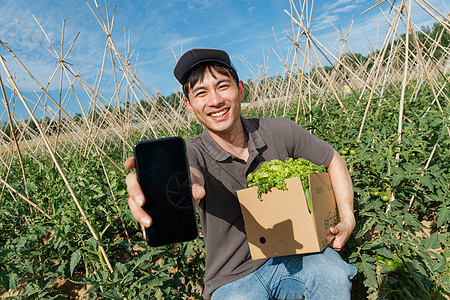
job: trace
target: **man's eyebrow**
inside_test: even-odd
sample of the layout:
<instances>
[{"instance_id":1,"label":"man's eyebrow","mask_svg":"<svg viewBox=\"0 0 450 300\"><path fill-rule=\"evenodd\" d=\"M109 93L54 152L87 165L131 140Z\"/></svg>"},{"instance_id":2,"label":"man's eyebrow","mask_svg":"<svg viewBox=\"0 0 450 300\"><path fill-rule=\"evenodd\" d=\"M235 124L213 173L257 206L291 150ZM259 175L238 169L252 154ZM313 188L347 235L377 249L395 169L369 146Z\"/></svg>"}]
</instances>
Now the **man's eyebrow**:
<instances>
[{"instance_id":1,"label":"man's eyebrow","mask_svg":"<svg viewBox=\"0 0 450 300\"><path fill-rule=\"evenodd\" d=\"M206 88L202 85L201 85L197 87L193 89L192 88L192 93L193 93L201 89L205 89Z\"/></svg>"},{"instance_id":2,"label":"man's eyebrow","mask_svg":"<svg viewBox=\"0 0 450 300\"><path fill-rule=\"evenodd\" d=\"M227 78L228 79L223 79L218 81L217 84L218 85L219 85L224 82L227 82L228 83L232 81L231 79Z\"/></svg>"},{"instance_id":3,"label":"man's eyebrow","mask_svg":"<svg viewBox=\"0 0 450 300\"><path fill-rule=\"evenodd\" d=\"M216 86L221 84L222 83L226 82L228 83L232 81L231 79L227 78L226 79L222 79L217 81L216 84ZM198 86L192 89L192 93L193 93L201 89L205 89L207 88L203 85L199 85L201 86Z\"/></svg>"}]
</instances>

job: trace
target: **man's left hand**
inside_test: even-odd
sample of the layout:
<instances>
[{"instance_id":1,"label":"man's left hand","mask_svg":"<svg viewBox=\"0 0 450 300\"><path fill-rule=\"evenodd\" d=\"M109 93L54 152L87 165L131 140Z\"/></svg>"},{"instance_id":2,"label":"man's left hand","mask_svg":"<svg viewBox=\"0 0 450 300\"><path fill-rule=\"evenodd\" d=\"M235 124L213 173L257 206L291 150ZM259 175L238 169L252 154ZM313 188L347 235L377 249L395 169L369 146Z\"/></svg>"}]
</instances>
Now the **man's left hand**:
<instances>
[{"instance_id":1,"label":"man's left hand","mask_svg":"<svg viewBox=\"0 0 450 300\"><path fill-rule=\"evenodd\" d=\"M355 222L347 221L343 221L339 222L336 226L330 228L330 232L335 236L328 246L332 248L337 251L341 251L345 244L348 240L350 237L355 226Z\"/></svg>"}]
</instances>

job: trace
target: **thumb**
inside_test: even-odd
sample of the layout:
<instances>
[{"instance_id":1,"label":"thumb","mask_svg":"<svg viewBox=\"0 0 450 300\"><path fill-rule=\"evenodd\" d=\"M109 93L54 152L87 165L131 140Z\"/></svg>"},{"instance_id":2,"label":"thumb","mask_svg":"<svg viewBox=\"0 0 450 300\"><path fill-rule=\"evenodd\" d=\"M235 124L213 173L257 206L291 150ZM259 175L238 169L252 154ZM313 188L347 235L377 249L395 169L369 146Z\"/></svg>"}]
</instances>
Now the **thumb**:
<instances>
[{"instance_id":1,"label":"thumb","mask_svg":"<svg viewBox=\"0 0 450 300\"><path fill-rule=\"evenodd\" d=\"M333 235L337 235L339 232L339 231L336 227L332 226L334 227L330 227L330 231Z\"/></svg>"},{"instance_id":2,"label":"thumb","mask_svg":"<svg viewBox=\"0 0 450 300\"><path fill-rule=\"evenodd\" d=\"M200 200L205 196L206 192L203 186L199 185L201 184L194 183L193 185L192 183L192 195L195 201L199 201Z\"/></svg>"}]
</instances>

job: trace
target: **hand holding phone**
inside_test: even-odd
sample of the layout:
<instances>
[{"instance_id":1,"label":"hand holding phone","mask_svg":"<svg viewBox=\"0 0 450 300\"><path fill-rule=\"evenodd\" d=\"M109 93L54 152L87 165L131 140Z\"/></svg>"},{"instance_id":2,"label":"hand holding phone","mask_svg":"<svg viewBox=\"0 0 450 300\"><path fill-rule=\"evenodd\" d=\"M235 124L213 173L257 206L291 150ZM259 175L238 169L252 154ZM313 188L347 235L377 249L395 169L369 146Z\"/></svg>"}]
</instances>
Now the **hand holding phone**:
<instances>
[{"instance_id":1,"label":"hand holding phone","mask_svg":"<svg viewBox=\"0 0 450 300\"><path fill-rule=\"evenodd\" d=\"M137 178L145 198L145 203L142 208L149 214L152 219L152 225L146 229L146 237L147 243L151 246L159 246L196 239L198 233L190 180L189 168L184 140L180 137L170 137L161 139L142 141L135 144L134 149L135 162Z\"/></svg>"}]
</instances>

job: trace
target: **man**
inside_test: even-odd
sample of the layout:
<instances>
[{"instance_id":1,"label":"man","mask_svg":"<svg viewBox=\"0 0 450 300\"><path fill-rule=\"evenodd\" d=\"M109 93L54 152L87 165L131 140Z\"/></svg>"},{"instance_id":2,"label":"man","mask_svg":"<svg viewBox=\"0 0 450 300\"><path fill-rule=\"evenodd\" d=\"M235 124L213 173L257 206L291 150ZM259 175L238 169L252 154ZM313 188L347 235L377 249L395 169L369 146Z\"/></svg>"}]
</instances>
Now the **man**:
<instances>
[{"instance_id":1,"label":"man","mask_svg":"<svg viewBox=\"0 0 450 300\"><path fill-rule=\"evenodd\" d=\"M181 56L174 70L174 75L183 86L187 108L193 113L205 129L203 133L187 141L187 147L192 183L192 191L201 220L206 248L205 282L204 297L214 299L350 299L351 280L356 273L356 269L343 261L337 252L344 246L355 226L353 210L353 187L345 162L329 144L311 135L295 123L282 118L245 119L240 116L241 102L244 96L244 84L240 80L226 52L215 49L192 49ZM284 160L288 157L298 158L302 157L327 168L334 190L340 216L340 223L330 229L335 238L326 249L317 254L297 255L258 260L252 260L246 238L243 219L236 191L247 187L247 175L255 170L265 161L276 159ZM151 219L141 208L145 200L134 173L127 175L130 208L137 221L144 227L151 226ZM134 159L130 158L125 163L125 169L134 169Z\"/></svg>"}]
</instances>

